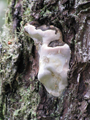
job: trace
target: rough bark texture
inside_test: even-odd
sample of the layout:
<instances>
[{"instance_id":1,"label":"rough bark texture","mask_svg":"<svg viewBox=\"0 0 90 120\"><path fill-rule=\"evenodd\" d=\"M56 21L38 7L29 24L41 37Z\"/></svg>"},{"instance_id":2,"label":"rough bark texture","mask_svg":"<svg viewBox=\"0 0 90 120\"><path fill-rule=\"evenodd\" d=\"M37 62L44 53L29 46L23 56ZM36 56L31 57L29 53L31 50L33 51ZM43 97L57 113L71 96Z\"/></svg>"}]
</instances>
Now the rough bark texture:
<instances>
[{"instance_id":1,"label":"rough bark texture","mask_svg":"<svg viewBox=\"0 0 90 120\"><path fill-rule=\"evenodd\" d=\"M1 120L5 119L6 120L10 119L11 120L90 120L90 0L22 0L8 0L9 2L8 4L9 6L7 10L5 20L5 24L3 28L3 33L1 33L0 44L0 68L1 66L0 73L0 82L1 86L0 93L0 114ZM54 97L48 94L42 84L38 81L37 77L38 69L38 56L37 51L32 40L24 35L23 27L26 23L31 21L36 21L40 23L40 25L46 24L49 25L54 25L62 31L63 35L63 41L67 43L70 47L72 52L71 53L70 67L70 71L68 75L68 86L62 96L58 97Z\"/></svg>"}]
</instances>

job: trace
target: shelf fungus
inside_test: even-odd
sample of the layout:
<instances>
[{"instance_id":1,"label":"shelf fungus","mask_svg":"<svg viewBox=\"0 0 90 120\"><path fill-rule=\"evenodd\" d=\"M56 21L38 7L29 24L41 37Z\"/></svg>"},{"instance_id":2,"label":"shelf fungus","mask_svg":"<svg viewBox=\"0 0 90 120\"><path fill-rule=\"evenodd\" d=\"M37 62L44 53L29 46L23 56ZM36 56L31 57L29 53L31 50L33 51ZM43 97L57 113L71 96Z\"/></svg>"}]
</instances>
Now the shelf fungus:
<instances>
[{"instance_id":1,"label":"shelf fungus","mask_svg":"<svg viewBox=\"0 0 90 120\"><path fill-rule=\"evenodd\" d=\"M44 25L38 27L38 26L31 24L27 23L24 27L24 30L26 34L27 34L33 39L39 54L39 65L38 78L40 81L44 86L48 92L49 93L56 97L60 96L65 89L68 83L67 80L67 73L69 69L70 53L71 53L69 45L63 42L62 39L62 34L60 30L56 27L52 25L48 26Z\"/></svg>"}]
</instances>

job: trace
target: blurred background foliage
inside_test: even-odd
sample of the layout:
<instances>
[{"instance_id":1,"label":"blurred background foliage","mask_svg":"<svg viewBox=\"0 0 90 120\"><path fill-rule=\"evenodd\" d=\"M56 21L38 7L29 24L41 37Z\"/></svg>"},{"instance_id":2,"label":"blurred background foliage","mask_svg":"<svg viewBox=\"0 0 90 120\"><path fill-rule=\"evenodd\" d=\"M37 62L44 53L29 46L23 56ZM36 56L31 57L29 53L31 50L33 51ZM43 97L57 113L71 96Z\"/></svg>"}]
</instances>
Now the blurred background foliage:
<instances>
[{"instance_id":1,"label":"blurred background foliage","mask_svg":"<svg viewBox=\"0 0 90 120\"><path fill-rule=\"evenodd\" d=\"M2 27L5 21L5 18L4 20L5 16L5 11L7 7L7 0L0 0L0 32L2 29Z\"/></svg>"}]
</instances>

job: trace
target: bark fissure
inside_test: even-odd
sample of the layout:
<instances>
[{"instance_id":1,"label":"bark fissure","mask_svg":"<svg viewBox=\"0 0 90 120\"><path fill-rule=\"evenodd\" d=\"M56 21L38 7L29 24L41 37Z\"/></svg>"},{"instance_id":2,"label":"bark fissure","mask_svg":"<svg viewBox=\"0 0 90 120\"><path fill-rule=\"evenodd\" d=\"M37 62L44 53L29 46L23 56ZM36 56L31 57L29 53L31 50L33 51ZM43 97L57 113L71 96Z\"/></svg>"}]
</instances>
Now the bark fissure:
<instances>
[{"instance_id":1,"label":"bark fissure","mask_svg":"<svg viewBox=\"0 0 90 120\"><path fill-rule=\"evenodd\" d=\"M6 13L5 22L2 35L0 32L1 39L0 37L0 53L1 57L0 60L1 66L0 74L2 78L0 76L0 82L1 86L0 93L0 107L1 119L24 120L64 120L79 120L83 119L88 120L90 119L90 65L90 1L88 0L31 0L10 0L9 3L9 7ZM57 98L52 96L48 94L43 85L39 82L37 77L38 71L39 62L38 61L39 57L33 41L28 37L24 33L23 27L27 22L31 22L35 21L42 25L44 24L49 25L53 25L57 27L62 31L63 35L63 41L69 45L71 49L70 71L68 74L68 86L61 96ZM56 45L60 45L57 41Z\"/></svg>"}]
</instances>

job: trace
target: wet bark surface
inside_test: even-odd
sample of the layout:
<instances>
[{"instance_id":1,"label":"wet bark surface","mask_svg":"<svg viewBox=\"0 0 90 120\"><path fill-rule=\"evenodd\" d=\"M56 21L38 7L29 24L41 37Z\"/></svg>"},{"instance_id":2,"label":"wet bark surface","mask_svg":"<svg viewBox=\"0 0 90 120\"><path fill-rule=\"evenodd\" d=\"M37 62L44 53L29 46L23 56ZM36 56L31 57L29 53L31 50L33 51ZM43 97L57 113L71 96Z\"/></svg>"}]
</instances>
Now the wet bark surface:
<instances>
[{"instance_id":1,"label":"wet bark surface","mask_svg":"<svg viewBox=\"0 0 90 120\"><path fill-rule=\"evenodd\" d=\"M7 24L11 24L11 28L13 39L16 33L18 41L13 43L17 52L18 56L16 57L16 61L14 61L14 65L10 64L13 58L9 59L9 69L15 69L15 72L5 72L9 74L8 78L6 74L4 76L1 72L3 79L2 85L1 100L1 109L2 119L6 118L10 118L12 120L18 120L22 119L23 120L27 119L28 120L32 119L41 120L90 120L90 1L88 0L79 0L81 1L75 0L38 0L34 1L28 0L20 1L22 0L13 0L9 3L10 7L10 11L7 14ZM38 54L33 42L30 38L25 36L23 31L23 27L26 22L37 21L41 25L45 24L48 25L53 25L57 27L62 31L63 35L63 41L67 43L71 47L71 51L70 70L68 74L68 86L60 97L55 97L48 94L43 85L39 82L37 77L38 71ZM4 68L2 64L2 69L7 68L7 60L4 64ZM2 51L2 56L4 56L3 50L5 50L3 46ZM11 99L14 98L14 101Z\"/></svg>"}]
</instances>

